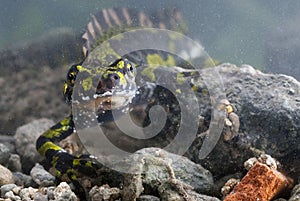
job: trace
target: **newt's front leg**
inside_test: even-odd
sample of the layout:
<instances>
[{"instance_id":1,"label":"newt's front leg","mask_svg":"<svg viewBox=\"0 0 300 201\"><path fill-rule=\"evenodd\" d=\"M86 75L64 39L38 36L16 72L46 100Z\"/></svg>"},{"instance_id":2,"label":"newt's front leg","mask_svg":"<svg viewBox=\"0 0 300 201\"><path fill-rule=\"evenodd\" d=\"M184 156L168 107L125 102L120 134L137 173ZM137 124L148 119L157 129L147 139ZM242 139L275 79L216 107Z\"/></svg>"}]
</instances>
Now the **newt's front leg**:
<instances>
[{"instance_id":1,"label":"newt's front leg","mask_svg":"<svg viewBox=\"0 0 300 201\"><path fill-rule=\"evenodd\" d=\"M37 149L40 154L45 157L47 162L51 163L50 165L55 168L56 172L56 177L57 181L60 181L63 175L67 175L69 179L75 186L76 192L80 197L85 199L85 193L84 189L77 179L76 172L91 175L96 175L96 163L93 162L91 156L87 155L74 156L68 153L61 147L55 144L56 143L64 139L70 135L75 131L72 115L64 119L46 131L37 139L36 146Z\"/></svg>"}]
</instances>

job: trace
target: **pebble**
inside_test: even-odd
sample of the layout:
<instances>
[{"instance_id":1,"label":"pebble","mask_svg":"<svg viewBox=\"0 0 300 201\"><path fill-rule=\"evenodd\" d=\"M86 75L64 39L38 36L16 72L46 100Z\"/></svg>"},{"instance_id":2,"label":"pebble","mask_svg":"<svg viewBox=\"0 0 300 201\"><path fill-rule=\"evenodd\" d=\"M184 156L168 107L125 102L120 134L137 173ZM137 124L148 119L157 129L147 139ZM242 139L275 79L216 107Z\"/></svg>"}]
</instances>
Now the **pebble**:
<instances>
[{"instance_id":1,"label":"pebble","mask_svg":"<svg viewBox=\"0 0 300 201\"><path fill-rule=\"evenodd\" d=\"M1 143L0 143L0 164L5 164L7 163L10 156L10 150L5 144Z\"/></svg>"},{"instance_id":2,"label":"pebble","mask_svg":"<svg viewBox=\"0 0 300 201\"><path fill-rule=\"evenodd\" d=\"M49 173L49 172L44 169L44 167L37 163L32 169L30 172L30 174L34 182L36 182L38 185L43 187L48 186L55 185L55 177Z\"/></svg>"},{"instance_id":3,"label":"pebble","mask_svg":"<svg viewBox=\"0 0 300 201\"><path fill-rule=\"evenodd\" d=\"M37 187L37 184L33 181L31 176L24 174L21 172L14 172L13 174L14 180L16 185L21 186L27 187L31 186L33 187Z\"/></svg>"},{"instance_id":4,"label":"pebble","mask_svg":"<svg viewBox=\"0 0 300 201\"><path fill-rule=\"evenodd\" d=\"M287 201L299 201L300 199L300 184L297 184L293 189L291 193L291 198Z\"/></svg>"},{"instance_id":5,"label":"pebble","mask_svg":"<svg viewBox=\"0 0 300 201\"><path fill-rule=\"evenodd\" d=\"M55 200L58 201L77 201L77 198L74 192L73 193L69 185L65 182L61 182L55 189L53 192Z\"/></svg>"},{"instance_id":6,"label":"pebble","mask_svg":"<svg viewBox=\"0 0 300 201\"><path fill-rule=\"evenodd\" d=\"M35 194L37 191L37 189L30 187L26 188L25 188L21 190L19 196L20 196L22 200L26 201L30 201L34 199Z\"/></svg>"},{"instance_id":7,"label":"pebble","mask_svg":"<svg viewBox=\"0 0 300 201\"><path fill-rule=\"evenodd\" d=\"M11 171L16 172L21 172L22 170L21 160L19 155L17 154L11 154L8 160L8 167Z\"/></svg>"},{"instance_id":8,"label":"pebble","mask_svg":"<svg viewBox=\"0 0 300 201\"><path fill-rule=\"evenodd\" d=\"M8 169L5 167L1 165L0 166L0 186L7 184L14 183L13 176L12 172Z\"/></svg>"},{"instance_id":9,"label":"pebble","mask_svg":"<svg viewBox=\"0 0 300 201\"><path fill-rule=\"evenodd\" d=\"M120 199L121 194L120 193L120 189L118 188L110 188L109 185L105 185L98 187L99 186L95 186L90 190L89 195L91 200L94 201L100 200L107 201Z\"/></svg>"},{"instance_id":10,"label":"pebble","mask_svg":"<svg viewBox=\"0 0 300 201\"><path fill-rule=\"evenodd\" d=\"M15 188L16 187L18 186L15 184L4 184L6 185L2 185L0 189L1 193L1 196L3 196L8 192Z\"/></svg>"},{"instance_id":11,"label":"pebble","mask_svg":"<svg viewBox=\"0 0 300 201\"><path fill-rule=\"evenodd\" d=\"M137 201L160 201L160 199L158 197L150 195L141 195L138 199L137 197Z\"/></svg>"}]
</instances>

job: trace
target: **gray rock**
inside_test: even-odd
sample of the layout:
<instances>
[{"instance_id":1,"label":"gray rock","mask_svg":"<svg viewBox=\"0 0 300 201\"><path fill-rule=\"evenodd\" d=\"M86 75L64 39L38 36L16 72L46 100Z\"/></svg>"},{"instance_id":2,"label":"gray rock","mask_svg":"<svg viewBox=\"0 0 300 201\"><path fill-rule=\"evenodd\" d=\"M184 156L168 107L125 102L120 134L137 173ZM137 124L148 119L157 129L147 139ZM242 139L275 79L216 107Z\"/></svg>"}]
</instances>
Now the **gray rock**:
<instances>
[{"instance_id":1,"label":"gray rock","mask_svg":"<svg viewBox=\"0 0 300 201\"><path fill-rule=\"evenodd\" d=\"M11 151L5 144L1 143L0 143L0 164L4 165L7 164L9 158L11 153L9 152Z\"/></svg>"},{"instance_id":2,"label":"gray rock","mask_svg":"<svg viewBox=\"0 0 300 201\"><path fill-rule=\"evenodd\" d=\"M225 91L227 98L236 108L241 123L238 136L228 142L220 139L211 153L203 160L199 158L199 151L203 143L205 137L199 136L194 142L187 154L193 161L199 163L212 172L214 176L231 174L243 169L242 165L244 161L251 157L264 152L279 160L291 176L299 175L300 169L299 161L300 151L299 143L300 139L300 128L299 124L300 120L300 83L293 78L285 75L266 74L259 71L248 65L243 65L239 68L231 64L223 64L215 68L222 78ZM213 72L209 68L202 71L202 75L208 75Z\"/></svg>"},{"instance_id":3,"label":"gray rock","mask_svg":"<svg viewBox=\"0 0 300 201\"><path fill-rule=\"evenodd\" d=\"M15 184L4 184L6 185L2 185L0 188L2 198L7 192L11 191L16 187L18 186Z\"/></svg>"},{"instance_id":4,"label":"gray rock","mask_svg":"<svg viewBox=\"0 0 300 201\"><path fill-rule=\"evenodd\" d=\"M34 196L34 201L48 201L49 200L47 196L47 194L43 194L42 192L36 192Z\"/></svg>"},{"instance_id":5,"label":"gray rock","mask_svg":"<svg viewBox=\"0 0 300 201\"><path fill-rule=\"evenodd\" d=\"M123 200L133 200L139 197L142 192L155 192L161 184L165 182L173 179L177 179L186 185L190 186L199 192L208 192L212 189L213 183L213 179L211 173L205 169L200 165L194 163L185 157L169 153L161 149L157 148L146 148L136 152L134 155L139 158L136 163L132 165L132 169L136 170L136 174L128 174L125 178L123 190Z\"/></svg>"},{"instance_id":6,"label":"gray rock","mask_svg":"<svg viewBox=\"0 0 300 201\"><path fill-rule=\"evenodd\" d=\"M22 200L26 201L30 201L33 200L35 195L38 190L39 189L31 188L33 187L30 187L22 189L20 191L19 197L20 196Z\"/></svg>"},{"instance_id":7,"label":"gray rock","mask_svg":"<svg viewBox=\"0 0 300 201\"><path fill-rule=\"evenodd\" d=\"M21 199L17 199L13 192L11 191L9 191L5 193L3 197L10 200L19 200Z\"/></svg>"},{"instance_id":8,"label":"gray rock","mask_svg":"<svg viewBox=\"0 0 300 201\"><path fill-rule=\"evenodd\" d=\"M37 187L37 184L33 181L31 176L24 174L21 172L14 172L13 174L14 180L16 185L27 187L31 186L33 187Z\"/></svg>"},{"instance_id":9,"label":"gray rock","mask_svg":"<svg viewBox=\"0 0 300 201\"><path fill-rule=\"evenodd\" d=\"M19 172L22 171L22 168L20 156L17 154L11 154L8 161L7 165L10 170L14 172L19 171Z\"/></svg>"},{"instance_id":10,"label":"gray rock","mask_svg":"<svg viewBox=\"0 0 300 201\"><path fill-rule=\"evenodd\" d=\"M35 120L30 123L29 123L18 128L14 137L16 146L17 152L21 157L22 166L25 171L25 173L28 173L35 163L41 160L42 158L38 152L36 150L36 146L35 144L38 137L45 131L51 127L55 123L51 120L47 119L38 119L40 120Z\"/></svg>"},{"instance_id":11,"label":"gray rock","mask_svg":"<svg viewBox=\"0 0 300 201\"><path fill-rule=\"evenodd\" d=\"M37 163L32 169L30 173L31 176L34 182L35 182L40 186L48 186L55 185L55 177L52 175L47 171L41 165Z\"/></svg>"},{"instance_id":12,"label":"gray rock","mask_svg":"<svg viewBox=\"0 0 300 201\"><path fill-rule=\"evenodd\" d=\"M137 201L160 201L160 199L158 197L150 195L141 195L138 199L137 197Z\"/></svg>"},{"instance_id":13,"label":"gray rock","mask_svg":"<svg viewBox=\"0 0 300 201\"><path fill-rule=\"evenodd\" d=\"M89 198L90 196L91 201L107 201L120 199L121 194L120 193L120 189L118 188L111 188L107 185L105 185L98 187L99 186L95 186L91 189L89 193Z\"/></svg>"},{"instance_id":14,"label":"gray rock","mask_svg":"<svg viewBox=\"0 0 300 201\"><path fill-rule=\"evenodd\" d=\"M300 184L297 184L293 189L291 193L291 196L289 200L287 201L299 201L300 199Z\"/></svg>"},{"instance_id":15,"label":"gray rock","mask_svg":"<svg viewBox=\"0 0 300 201\"><path fill-rule=\"evenodd\" d=\"M8 169L5 167L1 165L0 166L0 186L7 184L14 183L13 176L12 172Z\"/></svg>"},{"instance_id":16,"label":"gray rock","mask_svg":"<svg viewBox=\"0 0 300 201\"><path fill-rule=\"evenodd\" d=\"M221 201L217 198L199 194L192 190L192 187L187 185L182 182L178 180L169 180L163 183L162 184L158 189L159 194L162 201L176 200L181 201L187 201L185 200L192 201Z\"/></svg>"},{"instance_id":17,"label":"gray rock","mask_svg":"<svg viewBox=\"0 0 300 201\"><path fill-rule=\"evenodd\" d=\"M70 187L67 183L63 182L61 182L54 190L53 192L55 200L58 201L77 201L77 198L75 194L70 188Z\"/></svg>"},{"instance_id":18,"label":"gray rock","mask_svg":"<svg viewBox=\"0 0 300 201\"><path fill-rule=\"evenodd\" d=\"M161 149L157 148L146 148L136 152L136 154L141 155L146 163L144 166L145 174L143 177L143 183L144 183L153 187L165 180L170 178L168 167L169 164L174 173L176 178L185 183L191 186L198 192L210 192L213 185L213 181L212 174L207 170L200 165L196 164L185 157L170 153Z\"/></svg>"}]
</instances>

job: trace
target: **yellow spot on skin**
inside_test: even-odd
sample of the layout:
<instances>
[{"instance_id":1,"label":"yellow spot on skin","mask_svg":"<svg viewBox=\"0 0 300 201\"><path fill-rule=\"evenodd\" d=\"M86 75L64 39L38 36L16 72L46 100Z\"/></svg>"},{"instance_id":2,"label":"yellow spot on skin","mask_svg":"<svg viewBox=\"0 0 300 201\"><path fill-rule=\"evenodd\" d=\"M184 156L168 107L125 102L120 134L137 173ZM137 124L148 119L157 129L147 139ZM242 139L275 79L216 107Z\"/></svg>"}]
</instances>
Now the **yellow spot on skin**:
<instances>
[{"instance_id":1,"label":"yellow spot on skin","mask_svg":"<svg viewBox=\"0 0 300 201\"><path fill-rule=\"evenodd\" d=\"M92 78L90 77L87 78L82 81L82 86L85 91L87 91L91 89L92 87Z\"/></svg>"},{"instance_id":2,"label":"yellow spot on skin","mask_svg":"<svg viewBox=\"0 0 300 201\"><path fill-rule=\"evenodd\" d=\"M92 167L92 161L87 161L85 165L89 167Z\"/></svg>"},{"instance_id":3,"label":"yellow spot on skin","mask_svg":"<svg viewBox=\"0 0 300 201\"><path fill-rule=\"evenodd\" d=\"M65 82L63 86L63 93L66 94L68 86L66 82Z\"/></svg>"},{"instance_id":4,"label":"yellow spot on skin","mask_svg":"<svg viewBox=\"0 0 300 201\"><path fill-rule=\"evenodd\" d=\"M60 178L62 175L60 171L58 170L56 170L56 176Z\"/></svg>"},{"instance_id":5,"label":"yellow spot on skin","mask_svg":"<svg viewBox=\"0 0 300 201\"><path fill-rule=\"evenodd\" d=\"M192 88L193 91L197 91L198 89L199 88L195 85L193 85Z\"/></svg>"},{"instance_id":6,"label":"yellow spot on skin","mask_svg":"<svg viewBox=\"0 0 300 201\"><path fill-rule=\"evenodd\" d=\"M58 146L51 142L47 142L43 144L38 150L38 151L42 156L46 156L45 155L48 150L56 150L54 151L62 150L62 148Z\"/></svg>"},{"instance_id":7,"label":"yellow spot on skin","mask_svg":"<svg viewBox=\"0 0 300 201\"><path fill-rule=\"evenodd\" d=\"M175 66L176 64L174 57L170 55L169 54L165 60L164 59L161 55L157 54L148 54L147 57L147 62L150 66L144 69L143 68L142 75L149 77L152 81L155 81L155 77L154 70L160 66L163 67L171 66Z\"/></svg>"},{"instance_id":8,"label":"yellow spot on skin","mask_svg":"<svg viewBox=\"0 0 300 201\"><path fill-rule=\"evenodd\" d=\"M70 123L71 119L72 118L68 117L64 119L59 123L64 126L71 124Z\"/></svg>"},{"instance_id":9,"label":"yellow spot on skin","mask_svg":"<svg viewBox=\"0 0 300 201\"><path fill-rule=\"evenodd\" d=\"M177 83L182 84L184 83L185 79L184 80L184 75L181 73L177 73Z\"/></svg>"},{"instance_id":10,"label":"yellow spot on skin","mask_svg":"<svg viewBox=\"0 0 300 201\"><path fill-rule=\"evenodd\" d=\"M80 165L80 159L74 159L73 161L73 165L76 166L76 165Z\"/></svg>"},{"instance_id":11,"label":"yellow spot on skin","mask_svg":"<svg viewBox=\"0 0 300 201\"><path fill-rule=\"evenodd\" d=\"M82 71L83 69L83 67L79 65L77 66L76 67L78 71Z\"/></svg>"},{"instance_id":12,"label":"yellow spot on skin","mask_svg":"<svg viewBox=\"0 0 300 201\"><path fill-rule=\"evenodd\" d=\"M181 91L180 89L176 89L176 93L179 93L180 95Z\"/></svg>"},{"instance_id":13,"label":"yellow spot on skin","mask_svg":"<svg viewBox=\"0 0 300 201\"><path fill-rule=\"evenodd\" d=\"M127 83L126 79L123 73L119 72L117 72L118 77L119 75L120 80L120 84L125 88L125 87Z\"/></svg>"},{"instance_id":14,"label":"yellow spot on skin","mask_svg":"<svg viewBox=\"0 0 300 201\"><path fill-rule=\"evenodd\" d=\"M124 61L122 60L117 63L117 68L121 69L124 68Z\"/></svg>"},{"instance_id":15,"label":"yellow spot on skin","mask_svg":"<svg viewBox=\"0 0 300 201\"><path fill-rule=\"evenodd\" d=\"M155 64L165 66L175 66L175 60L173 56L169 55L168 55L166 60L165 60L158 54L148 54L147 57L147 63L150 64Z\"/></svg>"}]
</instances>

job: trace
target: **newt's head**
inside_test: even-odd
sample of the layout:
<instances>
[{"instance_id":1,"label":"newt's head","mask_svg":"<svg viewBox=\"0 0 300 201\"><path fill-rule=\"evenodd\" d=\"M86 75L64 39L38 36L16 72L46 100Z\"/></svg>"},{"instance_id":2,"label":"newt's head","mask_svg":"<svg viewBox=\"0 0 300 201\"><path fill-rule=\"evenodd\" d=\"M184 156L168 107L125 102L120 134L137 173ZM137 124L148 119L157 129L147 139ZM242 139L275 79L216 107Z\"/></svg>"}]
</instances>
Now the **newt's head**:
<instances>
[{"instance_id":1,"label":"newt's head","mask_svg":"<svg viewBox=\"0 0 300 201\"><path fill-rule=\"evenodd\" d=\"M64 97L67 102L72 102L72 104L77 104L91 111L95 111L97 113L102 113L108 110L119 109L128 106L128 105L134 96L137 88L135 81L136 72L133 64L126 59L120 59L107 67L84 67L80 65L75 65L71 67L67 75L67 78L64 85Z\"/></svg>"},{"instance_id":2,"label":"newt's head","mask_svg":"<svg viewBox=\"0 0 300 201\"><path fill-rule=\"evenodd\" d=\"M103 110L118 109L123 107L127 105L131 100L135 94L137 87L135 82L135 78L136 74L135 68L132 63L131 63L126 59L120 59L108 67L103 69L103 73L98 83L95 95L97 108L99 111Z\"/></svg>"}]
</instances>

